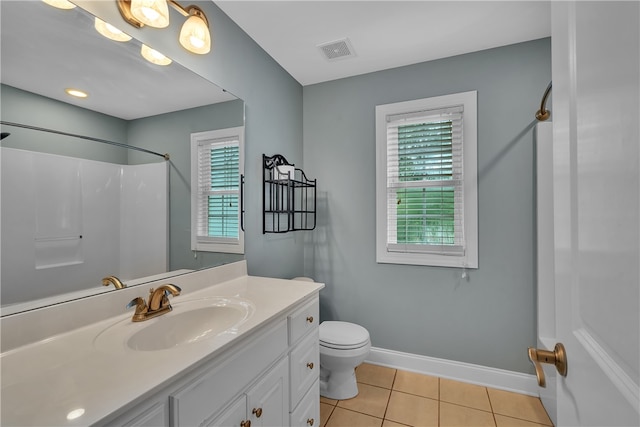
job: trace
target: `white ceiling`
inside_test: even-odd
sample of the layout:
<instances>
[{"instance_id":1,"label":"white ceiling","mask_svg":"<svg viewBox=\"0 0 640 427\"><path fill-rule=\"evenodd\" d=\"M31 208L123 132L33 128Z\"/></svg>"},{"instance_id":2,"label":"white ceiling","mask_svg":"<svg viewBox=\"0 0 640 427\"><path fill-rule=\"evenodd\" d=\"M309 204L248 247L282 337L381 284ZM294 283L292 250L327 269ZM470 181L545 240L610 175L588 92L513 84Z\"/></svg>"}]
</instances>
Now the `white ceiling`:
<instances>
[{"instance_id":1,"label":"white ceiling","mask_svg":"<svg viewBox=\"0 0 640 427\"><path fill-rule=\"evenodd\" d=\"M550 1L311 1L307 0L287 1L259 1L223 0L214 2L289 73L302 85L307 85L457 55L541 38L550 36ZM317 45L348 38L355 52L355 56L332 61L327 61Z\"/></svg>"}]
</instances>

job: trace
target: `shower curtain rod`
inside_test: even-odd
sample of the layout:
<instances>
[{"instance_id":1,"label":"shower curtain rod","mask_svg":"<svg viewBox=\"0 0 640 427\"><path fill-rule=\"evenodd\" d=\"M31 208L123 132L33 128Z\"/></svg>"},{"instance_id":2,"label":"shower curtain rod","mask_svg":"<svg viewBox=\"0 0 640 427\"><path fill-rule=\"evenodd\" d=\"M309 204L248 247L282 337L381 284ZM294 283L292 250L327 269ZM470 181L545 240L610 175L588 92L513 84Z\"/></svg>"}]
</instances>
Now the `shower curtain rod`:
<instances>
[{"instance_id":1,"label":"shower curtain rod","mask_svg":"<svg viewBox=\"0 0 640 427\"><path fill-rule=\"evenodd\" d=\"M545 109L547 108L545 106L547 99L552 87L552 82L550 82L547 88L544 93L541 103L541 105L540 110L537 111L535 115L536 119L540 121L544 121L548 119L550 116L550 111Z\"/></svg>"},{"instance_id":2,"label":"shower curtain rod","mask_svg":"<svg viewBox=\"0 0 640 427\"><path fill-rule=\"evenodd\" d=\"M74 137L91 141L103 143L120 147L135 150L162 157L168 161L171 156L167 153L163 154L142 148L98 138L75 134L44 128L12 122L0 121L0 124L10 126L56 134L66 136Z\"/></svg>"}]
</instances>

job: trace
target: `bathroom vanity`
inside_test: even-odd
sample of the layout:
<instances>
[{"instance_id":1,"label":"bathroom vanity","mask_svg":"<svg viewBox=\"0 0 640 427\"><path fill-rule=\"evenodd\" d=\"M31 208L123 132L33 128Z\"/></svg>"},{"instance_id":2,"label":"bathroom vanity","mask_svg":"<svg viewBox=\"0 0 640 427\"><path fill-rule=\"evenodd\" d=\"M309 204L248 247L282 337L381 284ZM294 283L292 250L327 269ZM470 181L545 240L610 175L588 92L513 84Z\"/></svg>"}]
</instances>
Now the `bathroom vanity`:
<instances>
[{"instance_id":1,"label":"bathroom vanity","mask_svg":"<svg viewBox=\"0 0 640 427\"><path fill-rule=\"evenodd\" d=\"M318 293L324 284L250 276L246 275L246 262L241 262L178 276L170 282L182 288L181 294L170 298L173 311L143 322L131 322L132 311L124 308L132 298L146 296L150 289L168 282L160 281L2 318L2 425L97 425L160 426L222 425L236 426L281 425L314 426L319 424Z\"/></svg>"}]
</instances>

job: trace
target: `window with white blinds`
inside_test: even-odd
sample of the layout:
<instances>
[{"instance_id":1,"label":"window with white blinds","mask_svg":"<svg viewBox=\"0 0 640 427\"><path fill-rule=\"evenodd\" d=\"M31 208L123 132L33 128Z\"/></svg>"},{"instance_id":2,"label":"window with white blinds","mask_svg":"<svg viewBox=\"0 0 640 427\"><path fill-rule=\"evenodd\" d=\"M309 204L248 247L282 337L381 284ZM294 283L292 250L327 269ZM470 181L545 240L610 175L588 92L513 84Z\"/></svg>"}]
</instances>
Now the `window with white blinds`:
<instances>
[{"instance_id":1,"label":"window with white blinds","mask_svg":"<svg viewBox=\"0 0 640 427\"><path fill-rule=\"evenodd\" d=\"M192 154L192 250L235 253L244 253L243 234L240 225L241 218L240 203L241 194L240 189L241 181L240 177L243 172L243 128L239 127L191 134Z\"/></svg>"},{"instance_id":2,"label":"window with white blinds","mask_svg":"<svg viewBox=\"0 0 640 427\"><path fill-rule=\"evenodd\" d=\"M376 106L377 170L377 262L444 266L477 267L476 99L475 92Z\"/></svg>"}]
</instances>

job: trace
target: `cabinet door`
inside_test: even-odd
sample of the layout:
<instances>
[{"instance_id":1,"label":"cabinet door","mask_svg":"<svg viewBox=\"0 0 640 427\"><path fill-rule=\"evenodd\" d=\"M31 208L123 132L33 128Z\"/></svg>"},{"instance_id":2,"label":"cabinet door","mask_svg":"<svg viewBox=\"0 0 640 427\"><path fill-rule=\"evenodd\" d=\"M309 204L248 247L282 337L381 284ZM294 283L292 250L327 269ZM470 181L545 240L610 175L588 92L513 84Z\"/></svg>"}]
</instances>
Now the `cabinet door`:
<instances>
[{"instance_id":1,"label":"cabinet door","mask_svg":"<svg viewBox=\"0 0 640 427\"><path fill-rule=\"evenodd\" d=\"M247 424L247 402L246 395L243 394L228 408L222 412L219 416L212 420L205 423L206 426L227 427L243 427L251 424Z\"/></svg>"},{"instance_id":2,"label":"cabinet door","mask_svg":"<svg viewBox=\"0 0 640 427\"><path fill-rule=\"evenodd\" d=\"M320 403L319 380L317 379L315 383L310 387L307 393L296 408L291 414L290 426L295 427L320 427Z\"/></svg>"},{"instance_id":3,"label":"cabinet door","mask_svg":"<svg viewBox=\"0 0 640 427\"><path fill-rule=\"evenodd\" d=\"M247 406L248 414L252 427L263 426L287 426L289 422L288 411L289 380L288 375L288 356L279 361L247 394Z\"/></svg>"}]
</instances>

